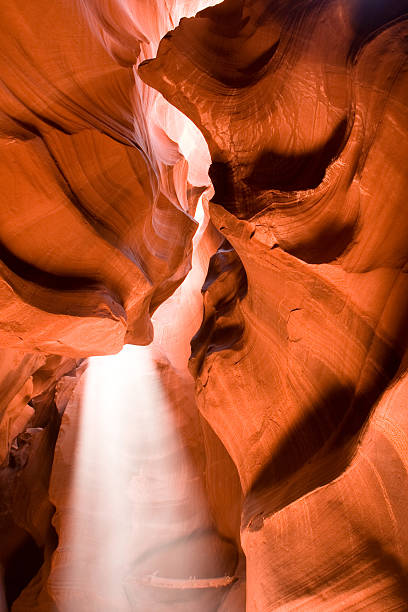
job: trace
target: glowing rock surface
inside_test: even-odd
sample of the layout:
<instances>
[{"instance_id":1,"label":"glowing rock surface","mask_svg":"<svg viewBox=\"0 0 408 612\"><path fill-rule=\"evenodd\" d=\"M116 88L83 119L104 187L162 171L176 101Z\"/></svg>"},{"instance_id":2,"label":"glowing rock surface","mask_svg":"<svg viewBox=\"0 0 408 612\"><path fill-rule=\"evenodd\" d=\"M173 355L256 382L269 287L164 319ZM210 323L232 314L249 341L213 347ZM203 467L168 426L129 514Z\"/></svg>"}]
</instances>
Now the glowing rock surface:
<instances>
[{"instance_id":1,"label":"glowing rock surface","mask_svg":"<svg viewBox=\"0 0 408 612\"><path fill-rule=\"evenodd\" d=\"M222 3L180 0L14 1L1 6L0 179L0 479L2 556L6 597L14 612L148 611L227 612L406 610L408 605L407 475L408 461L407 382L406 378L408 218L406 204L408 146L407 1L327 0L226 0ZM82 358L119 352L124 344L150 344L144 361L128 361L132 346L115 357L95 357L84 377Z\"/></svg>"}]
</instances>

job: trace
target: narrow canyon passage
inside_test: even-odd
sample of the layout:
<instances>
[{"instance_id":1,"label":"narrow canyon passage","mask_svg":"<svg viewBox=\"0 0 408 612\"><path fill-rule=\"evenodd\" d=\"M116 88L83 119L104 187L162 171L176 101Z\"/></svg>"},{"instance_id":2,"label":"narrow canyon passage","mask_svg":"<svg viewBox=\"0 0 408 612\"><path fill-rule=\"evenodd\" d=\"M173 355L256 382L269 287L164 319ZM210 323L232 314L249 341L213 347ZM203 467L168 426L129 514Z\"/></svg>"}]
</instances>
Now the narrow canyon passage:
<instances>
[{"instance_id":1,"label":"narrow canyon passage","mask_svg":"<svg viewBox=\"0 0 408 612\"><path fill-rule=\"evenodd\" d=\"M0 0L0 612L405 612L408 608L408 208L408 0Z\"/></svg>"}]
</instances>

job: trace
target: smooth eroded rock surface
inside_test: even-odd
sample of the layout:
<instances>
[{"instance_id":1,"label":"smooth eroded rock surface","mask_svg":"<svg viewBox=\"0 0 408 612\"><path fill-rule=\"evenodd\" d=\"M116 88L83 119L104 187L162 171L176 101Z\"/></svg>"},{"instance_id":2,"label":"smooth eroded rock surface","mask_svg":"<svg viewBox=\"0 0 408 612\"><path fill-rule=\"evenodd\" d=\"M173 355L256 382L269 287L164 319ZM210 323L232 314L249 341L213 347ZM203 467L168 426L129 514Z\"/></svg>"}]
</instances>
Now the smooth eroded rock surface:
<instances>
[{"instance_id":1,"label":"smooth eroded rock surface","mask_svg":"<svg viewBox=\"0 0 408 612\"><path fill-rule=\"evenodd\" d=\"M160 44L157 59L142 65L138 73L195 122L206 138L213 162L209 172L216 190L210 208L211 220L226 240L212 259L203 289L204 315L202 326L192 342L191 370L195 377L199 409L224 444L237 468L244 493L241 538L247 562L247 610L404 610L408 596L406 573L408 550L404 534L406 499L398 492L408 478L401 456L406 445L405 413L396 397L403 397L407 340L406 309L408 290L406 275L408 217L405 210L407 109L407 3L303 2L230 1L201 12L195 19L186 20Z\"/></svg>"},{"instance_id":2,"label":"smooth eroded rock surface","mask_svg":"<svg viewBox=\"0 0 408 612\"><path fill-rule=\"evenodd\" d=\"M164 611L181 612L404 611L408 604L408 457L407 386L408 218L406 207L408 144L408 3L403 0L227 0L212 7L206 0L57 0L53 2L16 0L2 5L0 104L0 526L0 605L16 612ZM153 341L153 319L155 340L134 362L126 361L131 346L115 357L125 343L147 345Z\"/></svg>"}]
</instances>

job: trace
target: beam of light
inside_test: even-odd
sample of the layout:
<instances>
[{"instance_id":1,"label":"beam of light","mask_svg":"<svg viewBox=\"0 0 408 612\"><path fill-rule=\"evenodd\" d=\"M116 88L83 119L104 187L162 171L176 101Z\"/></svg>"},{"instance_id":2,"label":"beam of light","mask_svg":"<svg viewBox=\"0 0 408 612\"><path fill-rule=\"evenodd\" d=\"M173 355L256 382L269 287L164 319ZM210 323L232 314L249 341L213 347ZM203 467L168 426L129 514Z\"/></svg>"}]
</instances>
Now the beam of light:
<instances>
[{"instance_id":1,"label":"beam of light","mask_svg":"<svg viewBox=\"0 0 408 612\"><path fill-rule=\"evenodd\" d=\"M185 612L206 612L213 608L205 591L228 586L234 578L227 576L212 576L210 549L216 557L216 544L205 534L210 532L211 521L201 488L201 481L191 462L179 433L183 425L175 417L162 390L150 347L125 346L118 355L90 358L82 392L66 408L56 450L50 494L56 508L54 523L59 536L58 548L53 555L48 589L60 612L155 612L172 609L172 597L183 604ZM209 185L208 169L211 160L206 142L196 126L155 91L140 81L135 64L134 128L136 140L145 151L158 175L161 165L172 164L172 140L188 162L188 179L191 185ZM115 16L114 6L118 3L126 19L114 26L144 33L138 62L155 56L160 39L183 17L222 0L169 0L165 3L116 0L100 4L91 0L82 0L91 29L99 30L101 25L94 15ZM189 282L198 286L202 267L196 266L196 278L190 273ZM109 51L110 39L101 31L101 39ZM202 223L205 216L200 203L196 215ZM185 348L180 351L180 362L185 367ZM185 178L179 192L187 193Z\"/></svg>"},{"instance_id":2,"label":"beam of light","mask_svg":"<svg viewBox=\"0 0 408 612\"><path fill-rule=\"evenodd\" d=\"M172 607L168 604L163 608L155 601L156 593L164 589L146 588L146 583L158 576L170 581L188 579L190 575L199 578L198 546L172 552L172 544L208 526L209 520L199 478L193 468L179 433L181 423L175 419L161 388L150 347L126 346L118 355L90 358L80 402L71 402L66 408L56 461L51 489L57 509L55 523L59 536L59 545L55 554L48 586L60 612L111 612L132 611L151 612ZM64 491L67 483L59 481L70 468L72 463L71 492L64 503L58 491ZM227 585L224 578L223 584L214 583L214 587Z\"/></svg>"}]
</instances>

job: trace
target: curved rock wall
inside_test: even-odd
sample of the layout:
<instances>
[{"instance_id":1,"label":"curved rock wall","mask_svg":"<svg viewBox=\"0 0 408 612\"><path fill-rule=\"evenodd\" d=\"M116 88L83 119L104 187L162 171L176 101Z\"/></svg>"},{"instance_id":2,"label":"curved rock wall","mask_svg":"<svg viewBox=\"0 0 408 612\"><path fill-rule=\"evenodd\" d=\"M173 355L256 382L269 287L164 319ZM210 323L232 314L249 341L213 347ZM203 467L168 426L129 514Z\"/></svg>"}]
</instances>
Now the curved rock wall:
<instances>
[{"instance_id":1,"label":"curved rock wall","mask_svg":"<svg viewBox=\"0 0 408 612\"><path fill-rule=\"evenodd\" d=\"M6 597L10 604L45 559L44 567L22 598L23 610L36 605L44 608L54 605L43 588L56 540L50 521L54 510L49 500L48 489L52 460L63 407L57 408L54 396L55 384L72 369L74 383L77 358L120 351L124 343L150 343L153 333L149 315L177 289L191 267L192 239L197 227L193 217L198 198L208 181L205 144L198 131L186 154L203 147L203 157L188 165L173 137L185 131L183 116L142 83L133 68L148 48L151 54L177 14L178 6L139 6L139 20L145 27L154 26L148 37L135 29L135 20L121 3L74 3L60 0L56 2L4 3L0 10L3 33L1 45L0 132L0 179L2 198L0 217L0 377L0 466L2 554L0 568L5 567Z\"/></svg>"},{"instance_id":2,"label":"curved rock wall","mask_svg":"<svg viewBox=\"0 0 408 612\"><path fill-rule=\"evenodd\" d=\"M76 433L69 409L56 442L63 413L82 372L81 357L119 352L124 343L147 344L153 339L151 317L154 312L162 376L182 434L207 494L211 517L195 517L209 533L193 543L206 557L205 571L211 576L211 553L218 573L235 573L222 598L203 595L202 607L223 612L293 610L405 610L408 602L406 515L407 453L406 390L407 216L406 211L408 6L406 1L328 0L227 0L212 8L204 1L59 0L53 3L16 1L0 7L2 21L0 111L0 182L3 201L0 212L0 479L2 549L1 561L11 603L43 562L42 568L14 605L14 610L57 610L58 570L64 560L64 483L71 468L58 454ZM52 498L58 512L59 552L51 520L54 511L48 491L55 444ZM198 416L185 369L189 342L193 334L190 369L194 377ZM193 217L198 202L204 203L204 226L193 242L197 224ZM16 582L15 559L27 558L27 577ZM208 190L210 176L215 192L207 205ZM170 597L163 602L173 610L177 603ZM180 288L191 266L194 245L193 271Z\"/></svg>"},{"instance_id":3,"label":"curved rock wall","mask_svg":"<svg viewBox=\"0 0 408 612\"><path fill-rule=\"evenodd\" d=\"M157 59L141 64L139 74L196 123L207 140L212 159L209 173L216 191L209 208L211 220L226 240L211 260L204 288L204 320L192 343L191 371L195 376L199 409L226 447L237 468L244 494L241 536L247 563L247 610L403 610L408 599L407 569L408 551L404 533L406 499L395 481L406 482L404 417L399 398L404 396L405 376L407 279L407 215L405 210L407 109L407 3L321 2L311 0L273 3L247 0L225 2L183 22L160 43Z\"/></svg>"},{"instance_id":4,"label":"curved rock wall","mask_svg":"<svg viewBox=\"0 0 408 612\"><path fill-rule=\"evenodd\" d=\"M130 38L122 27L121 34L133 58L117 63L110 45L105 50L85 19L91 9L84 13L77 4L60 0L51 6L46 2L5 4L1 9L4 28L1 62L2 75L0 129L1 183L3 198L0 220L1 264L1 312L0 345L31 351L82 356L116 352L125 342L146 344L153 338L149 314L173 292L188 272L191 258L191 240L197 226L192 217L199 192L188 188L188 167L176 144L154 118L149 122L156 99L132 72L140 50L137 30ZM104 12L107 4L98 5L98 14L108 33L115 29ZM168 10L160 10L169 19Z\"/></svg>"}]
</instances>

